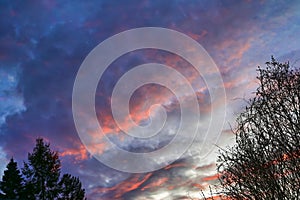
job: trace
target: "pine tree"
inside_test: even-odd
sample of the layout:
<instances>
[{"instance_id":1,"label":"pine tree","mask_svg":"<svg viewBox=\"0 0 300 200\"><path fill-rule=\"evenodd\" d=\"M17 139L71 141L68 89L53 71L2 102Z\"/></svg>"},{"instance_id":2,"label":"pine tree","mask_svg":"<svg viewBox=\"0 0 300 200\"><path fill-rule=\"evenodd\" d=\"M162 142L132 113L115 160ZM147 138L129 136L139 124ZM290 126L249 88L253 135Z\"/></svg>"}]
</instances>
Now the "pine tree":
<instances>
[{"instance_id":1,"label":"pine tree","mask_svg":"<svg viewBox=\"0 0 300 200\"><path fill-rule=\"evenodd\" d=\"M22 197L22 188L23 188L22 184L23 180L19 170L17 166L17 161L16 163L12 157L9 163L8 162L7 168L4 172L4 174L0 183L0 190L4 193L1 198L2 199L21 199Z\"/></svg>"},{"instance_id":2,"label":"pine tree","mask_svg":"<svg viewBox=\"0 0 300 200\"><path fill-rule=\"evenodd\" d=\"M60 188L60 194L58 199L61 200L83 200L85 195L85 191L86 190L82 189L82 185L79 179L79 178L72 176L69 174L64 174L59 184Z\"/></svg>"},{"instance_id":3,"label":"pine tree","mask_svg":"<svg viewBox=\"0 0 300 200\"><path fill-rule=\"evenodd\" d=\"M45 143L41 137L36 140L36 145L32 153L28 153L28 163L24 163L24 167L22 171L26 179L25 188L26 195L26 199L33 199L48 200L55 199L58 195L59 191L58 184L59 181L61 164L57 152L51 151L49 143Z\"/></svg>"}]
</instances>

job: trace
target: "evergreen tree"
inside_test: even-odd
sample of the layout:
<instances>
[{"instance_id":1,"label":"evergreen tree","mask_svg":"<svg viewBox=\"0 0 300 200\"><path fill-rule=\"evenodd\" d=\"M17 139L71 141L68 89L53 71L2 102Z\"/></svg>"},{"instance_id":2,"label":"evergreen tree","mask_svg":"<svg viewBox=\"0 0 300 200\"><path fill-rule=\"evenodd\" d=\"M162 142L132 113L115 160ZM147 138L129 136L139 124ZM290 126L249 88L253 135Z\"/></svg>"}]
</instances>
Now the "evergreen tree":
<instances>
[{"instance_id":1,"label":"evergreen tree","mask_svg":"<svg viewBox=\"0 0 300 200\"><path fill-rule=\"evenodd\" d=\"M7 200L17 199L36 200L84 200L85 192L79 179L68 174L64 174L60 180L60 170L61 166L58 153L51 150L49 143L45 143L41 137L36 140L36 145L33 150L33 152L28 154L28 163L24 162L24 168L22 169L23 177L18 169L17 164L12 158L7 166L7 170L4 171L4 175L0 184L0 199Z\"/></svg>"},{"instance_id":2,"label":"evergreen tree","mask_svg":"<svg viewBox=\"0 0 300 200\"><path fill-rule=\"evenodd\" d=\"M58 199L61 200L83 200L85 195L85 191L86 190L82 189L82 185L79 179L79 178L71 176L70 174L64 174L59 184L60 188L60 194Z\"/></svg>"},{"instance_id":3,"label":"evergreen tree","mask_svg":"<svg viewBox=\"0 0 300 200\"><path fill-rule=\"evenodd\" d=\"M33 150L33 152L28 154L28 163L24 163L24 167L22 171L26 179L25 188L26 195L26 199L33 199L48 200L55 199L58 195L59 191L58 184L59 181L61 164L57 152L51 151L49 143L45 143L41 137L36 140L36 145Z\"/></svg>"},{"instance_id":4,"label":"evergreen tree","mask_svg":"<svg viewBox=\"0 0 300 200\"><path fill-rule=\"evenodd\" d=\"M22 197L22 184L23 180L19 170L17 166L17 161L16 163L12 157L9 163L8 162L7 168L4 172L4 174L0 183L0 190L5 194L2 194L0 195L1 199L21 199Z\"/></svg>"}]
</instances>

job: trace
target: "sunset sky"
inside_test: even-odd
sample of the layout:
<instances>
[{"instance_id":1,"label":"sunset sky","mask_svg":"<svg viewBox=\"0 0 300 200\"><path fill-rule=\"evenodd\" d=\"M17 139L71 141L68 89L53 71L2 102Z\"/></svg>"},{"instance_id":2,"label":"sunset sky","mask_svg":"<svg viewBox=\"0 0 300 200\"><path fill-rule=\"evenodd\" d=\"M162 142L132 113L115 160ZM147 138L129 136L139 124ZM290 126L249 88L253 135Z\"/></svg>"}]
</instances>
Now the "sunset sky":
<instances>
[{"instance_id":1,"label":"sunset sky","mask_svg":"<svg viewBox=\"0 0 300 200\"><path fill-rule=\"evenodd\" d=\"M12 155L21 167L29 152L34 148L36 137L42 137L51 144L51 149L59 151L62 162L62 171L80 177L89 199L122 199L127 200L134 199L143 200L200 198L200 189L205 190L209 184L217 183L215 164L218 149L216 145L224 147L234 144L234 136L231 132L229 124L234 125L234 120L245 104L244 100L252 96L257 84L255 79L257 66L261 66L273 56L281 62L289 61L292 66L299 67L300 51L300 3L296 1L223 1L219 0L187 1L183 0L163 1L153 0L129 1L65 1L47 0L17 1L1 0L0 6L0 176ZM95 106L98 119L107 138L124 150L139 153L145 153L159 149L171 142L180 121L180 105L173 93L167 88L154 84L149 84L137 89L129 102L130 117L135 123L143 125L149 123L149 108L154 104L162 104L166 110L168 119L166 125L158 135L149 139L139 139L128 136L114 123L110 102L113 89L120 78L128 71L139 65L152 62L162 63L171 67L183 75L193 87L198 101L202 124L218 124L218 119L209 123L212 102L217 110L224 109L221 103L226 103L226 119L221 134L210 132L204 137L205 130L200 127L198 135L190 149L172 164L155 171L146 173L126 173L107 167L91 155L96 152L110 159L121 159L102 143L102 136L93 133L100 146L94 146L93 152L87 151L77 133L74 123L72 111L72 92L76 75L84 59L99 43L120 32L139 27L161 27L175 30L187 35L202 45L214 61L222 77L226 93L226 99L210 99L210 93L203 79L187 61L169 52L153 49L138 50L121 56L112 63L100 79L96 93ZM158 80L171 81L170 77L153 73ZM124 118L123 126L128 130L133 129ZM195 124L191 123L186 132L187 138ZM162 162L168 161L168 155L162 155ZM181 94L189 102L189 94ZM122 109L124 105L117 105ZM136 163L141 166L145 163Z\"/></svg>"}]
</instances>

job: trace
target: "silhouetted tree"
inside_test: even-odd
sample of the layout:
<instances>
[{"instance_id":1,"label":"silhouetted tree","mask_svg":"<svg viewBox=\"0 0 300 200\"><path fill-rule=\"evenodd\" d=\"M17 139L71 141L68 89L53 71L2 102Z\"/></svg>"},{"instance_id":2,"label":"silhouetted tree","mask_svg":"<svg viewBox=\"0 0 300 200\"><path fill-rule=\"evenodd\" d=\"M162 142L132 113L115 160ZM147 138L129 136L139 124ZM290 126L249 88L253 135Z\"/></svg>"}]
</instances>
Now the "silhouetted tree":
<instances>
[{"instance_id":1,"label":"silhouetted tree","mask_svg":"<svg viewBox=\"0 0 300 200\"><path fill-rule=\"evenodd\" d=\"M45 143L41 137L36 140L36 145L33 150L33 152L28 154L28 163L24 163L24 167L22 170L26 180L25 189L27 195L27 199L38 199L42 200L49 199L55 199L58 195L59 191L58 184L59 181L61 164L57 152L51 151L49 143Z\"/></svg>"},{"instance_id":2,"label":"silhouetted tree","mask_svg":"<svg viewBox=\"0 0 300 200\"><path fill-rule=\"evenodd\" d=\"M33 150L33 152L28 154L28 163L24 162L24 167L21 174L17 167L17 164L12 158L7 166L7 170L4 171L4 175L0 184L0 199L45 200L85 200L85 192L79 179L68 174L64 174L60 180L60 172L61 166L58 154L58 152L51 151L49 143L45 143L41 137L36 140L36 145Z\"/></svg>"},{"instance_id":3,"label":"silhouetted tree","mask_svg":"<svg viewBox=\"0 0 300 200\"><path fill-rule=\"evenodd\" d=\"M235 199L279 199L281 200L300 199L300 73L296 70L292 70L288 63L283 64L278 62L272 57L272 61L266 63L267 67L264 69L258 68L259 76L258 74L259 86L256 92L256 96L250 100L244 112L241 113L237 120L236 137L236 145L228 150L221 151L219 159L218 168L220 175L219 179L223 188L222 192L226 195Z\"/></svg>"},{"instance_id":4,"label":"silhouetted tree","mask_svg":"<svg viewBox=\"0 0 300 200\"><path fill-rule=\"evenodd\" d=\"M71 176L70 174L64 174L59 184L60 188L59 200L83 200L85 195L85 191L82 187L82 185L79 179L79 178Z\"/></svg>"},{"instance_id":5,"label":"silhouetted tree","mask_svg":"<svg viewBox=\"0 0 300 200\"><path fill-rule=\"evenodd\" d=\"M6 168L7 168L4 172L4 174L0 183L0 190L5 194L0 195L0 198L3 199L22 199L22 188L23 188L22 184L23 180L19 170L17 166L17 161L16 163L12 157L9 163L8 163Z\"/></svg>"}]
</instances>

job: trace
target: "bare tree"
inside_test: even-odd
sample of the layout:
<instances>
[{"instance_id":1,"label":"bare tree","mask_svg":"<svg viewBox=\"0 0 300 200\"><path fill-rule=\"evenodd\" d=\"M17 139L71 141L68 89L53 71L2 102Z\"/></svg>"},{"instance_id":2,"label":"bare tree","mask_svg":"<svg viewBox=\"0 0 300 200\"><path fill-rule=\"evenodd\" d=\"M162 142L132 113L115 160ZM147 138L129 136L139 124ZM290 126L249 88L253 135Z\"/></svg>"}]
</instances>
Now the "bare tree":
<instances>
[{"instance_id":1,"label":"bare tree","mask_svg":"<svg viewBox=\"0 0 300 200\"><path fill-rule=\"evenodd\" d=\"M250 99L245 109L240 115L237 120L237 127L234 131L236 135L236 145L226 150L221 150L218 162L218 172L221 174L219 179L225 195L234 199L278 199L283 200L300 199L300 71L291 69L289 63L279 63L272 57L271 62L266 63L267 67L263 69L259 67L258 72L259 87L258 87L254 98Z\"/></svg>"}]
</instances>

